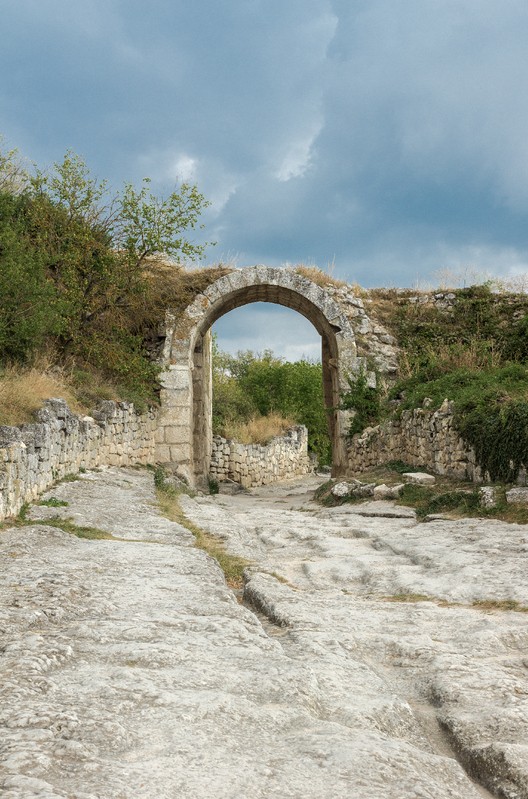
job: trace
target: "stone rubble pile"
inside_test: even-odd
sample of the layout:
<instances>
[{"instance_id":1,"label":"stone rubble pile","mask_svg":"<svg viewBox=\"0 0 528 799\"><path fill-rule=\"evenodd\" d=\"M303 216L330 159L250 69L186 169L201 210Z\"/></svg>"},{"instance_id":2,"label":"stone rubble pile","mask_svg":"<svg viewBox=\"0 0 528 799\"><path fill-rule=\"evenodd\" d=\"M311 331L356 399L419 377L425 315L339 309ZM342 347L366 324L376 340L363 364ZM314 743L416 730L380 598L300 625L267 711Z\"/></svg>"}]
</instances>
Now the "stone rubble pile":
<instances>
[{"instance_id":1,"label":"stone rubble pile","mask_svg":"<svg viewBox=\"0 0 528 799\"><path fill-rule=\"evenodd\" d=\"M156 411L151 410L138 415L132 403L103 401L92 416L79 417L72 413L63 399L48 399L36 414L36 423L16 427L0 426L0 520L18 514L24 504L35 499L47 488L68 474L76 474L81 469L89 469L99 466L120 466L153 463L155 451L154 437L157 419Z\"/></svg>"},{"instance_id":2,"label":"stone rubble pile","mask_svg":"<svg viewBox=\"0 0 528 799\"><path fill-rule=\"evenodd\" d=\"M210 478L219 482L231 480L241 484L245 488L260 486L306 474L313 470L308 453L308 432L306 427L301 425L293 428L281 437L276 437L266 445L244 444L214 435L210 471Z\"/></svg>"},{"instance_id":3,"label":"stone rubble pile","mask_svg":"<svg viewBox=\"0 0 528 799\"><path fill-rule=\"evenodd\" d=\"M388 485L384 483L379 484L374 482L370 483L366 483L356 479L353 479L345 481L341 481L334 484L329 492L337 499L352 499L373 498L377 500L384 499L382 500L398 499L404 487L404 483L393 485Z\"/></svg>"}]
</instances>

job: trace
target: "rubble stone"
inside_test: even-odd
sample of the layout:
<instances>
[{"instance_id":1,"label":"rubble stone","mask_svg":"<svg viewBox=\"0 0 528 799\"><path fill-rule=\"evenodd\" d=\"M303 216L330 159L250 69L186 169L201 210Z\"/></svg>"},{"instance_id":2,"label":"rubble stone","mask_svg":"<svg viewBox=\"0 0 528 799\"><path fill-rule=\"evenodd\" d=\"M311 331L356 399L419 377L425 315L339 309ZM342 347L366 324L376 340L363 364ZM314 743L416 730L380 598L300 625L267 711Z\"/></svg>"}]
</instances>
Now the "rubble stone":
<instances>
[{"instance_id":1,"label":"rubble stone","mask_svg":"<svg viewBox=\"0 0 528 799\"><path fill-rule=\"evenodd\" d=\"M506 499L508 503L528 505L528 487L516 487L506 492Z\"/></svg>"},{"instance_id":2,"label":"rubble stone","mask_svg":"<svg viewBox=\"0 0 528 799\"><path fill-rule=\"evenodd\" d=\"M424 485L431 485L435 483L436 479L434 476L424 472L409 472L402 474L403 478L407 480L407 482L415 484Z\"/></svg>"}]
</instances>

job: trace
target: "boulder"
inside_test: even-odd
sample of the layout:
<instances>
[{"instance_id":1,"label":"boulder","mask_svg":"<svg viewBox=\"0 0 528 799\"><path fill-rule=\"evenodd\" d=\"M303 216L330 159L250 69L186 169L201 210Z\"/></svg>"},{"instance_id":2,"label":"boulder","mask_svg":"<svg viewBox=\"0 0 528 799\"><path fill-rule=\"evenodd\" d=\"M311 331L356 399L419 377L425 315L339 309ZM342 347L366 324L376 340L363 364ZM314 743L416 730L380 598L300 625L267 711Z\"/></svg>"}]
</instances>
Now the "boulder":
<instances>
[{"instance_id":1,"label":"boulder","mask_svg":"<svg viewBox=\"0 0 528 799\"><path fill-rule=\"evenodd\" d=\"M479 500L482 507L487 509L496 507L497 503L496 493L496 489L492 486L482 486L479 490Z\"/></svg>"},{"instance_id":2,"label":"boulder","mask_svg":"<svg viewBox=\"0 0 528 799\"><path fill-rule=\"evenodd\" d=\"M436 478L432 475L422 472L411 472L409 473L404 473L402 476L407 482L415 484L424 485L430 485L435 484Z\"/></svg>"},{"instance_id":3,"label":"boulder","mask_svg":"<svg viewBox=\"0 0 528 799\"><path fill-rule=\"evenodd\" d=\"M351 493L351 487L349 483L344 481L337 483L332 487L331 492L332 495L337 498L343 498Z\"/></svg>"},{"instance_id":4,"label":"boulder","mask_svg":"<svg viewBox=\"0 0 528 799\"><path fill-rule=\"evenodd\" d=\"M400 484L392 486L389 486L385 484L381 484L376 486L373 490L373 497L376 499L396 499L399 497L404 486L404 484Z\"/></svg>"},{"instance_id":5,"label":"boulder","mask_svg":"<svg viewBox=\"0 0 528 799\"><path fill-rule=\"evenodd\" d=\"M528 487L515 487L506 492L506 498L507 502L513 504L517 504L528 505Z\"/></svg>"}]
</instances>

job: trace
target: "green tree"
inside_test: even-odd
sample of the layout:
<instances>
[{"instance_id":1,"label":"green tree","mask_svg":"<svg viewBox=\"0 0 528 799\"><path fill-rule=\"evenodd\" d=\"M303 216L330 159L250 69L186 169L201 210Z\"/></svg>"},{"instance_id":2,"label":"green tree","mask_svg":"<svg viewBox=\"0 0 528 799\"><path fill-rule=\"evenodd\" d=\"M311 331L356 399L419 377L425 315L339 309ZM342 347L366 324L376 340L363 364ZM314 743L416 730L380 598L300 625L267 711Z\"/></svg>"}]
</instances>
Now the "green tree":
<instances>
[{"instance_id":1,"label":"green tree","mask_svg":"<svg viewBox=\"0 0 528 799\"><path fill-rule=\"evenodd\" d=\"M192 259L202 255L205 245L194 245L187 239L187 232L196 226L199 214L208 204L196 187L185 184L166 199L156 198L150 190L146 179L138 192L128 183L121 195L110 196L106 182L93 177L82 158L70 151L47 173L37 169L31 177L22 169L15 150L4 152L0 150L0 289L0 359L26 360L41 348L53 345L60 360L67 358L84 369L97 369L124 387L130 396L152 399L159 369L149 358L144 341L145 331L138 328L136 311L145 301L149 287L144 268L145 258L162 251L174 256Z\"/></svg>"},{"instance_id":2,"label":"green tree","mask_svg":"<svg viewBox=\"0 0 528 799\"><path fill-rule=\"evenodd\" d=\"M117 240L126 251L132 263L139 265L148 257L157 254L163 254L180 259L197 260L202 259L207 245L194 244L187 239L188 231L195 228L200 214L210 204L194 185L182 183L179 190L164 198L153 195L150 190L151 179L145 178L139 191L130 183L126 184L123 193L118 199L118 211L116 224Z\"/></svg>"},{"instance_id":3,"label":"green tree","mask_svg":"<svg viewBox=\"0 0 528 799\"><path fill-rule=\"evenodd\" d=\"M47 275L45 257L33 244L27 234L24 223L27 202L25 198L4 193L0 195L0 360L27 363L38 350L43 349L50 337L60 333L62 322L59 299L54 283Z\"/></svg>"}]
</instances>

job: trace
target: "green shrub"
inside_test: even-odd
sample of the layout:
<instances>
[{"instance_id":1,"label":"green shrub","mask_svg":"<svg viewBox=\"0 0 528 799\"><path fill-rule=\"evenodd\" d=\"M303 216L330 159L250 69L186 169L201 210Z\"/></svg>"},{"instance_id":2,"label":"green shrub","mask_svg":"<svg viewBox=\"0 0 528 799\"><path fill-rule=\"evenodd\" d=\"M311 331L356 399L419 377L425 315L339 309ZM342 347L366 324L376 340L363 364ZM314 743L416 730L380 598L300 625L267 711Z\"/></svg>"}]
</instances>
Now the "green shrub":
<instances>
[{"instance_id":1,"label":"green shrub","mask_svg":"<svg viewBox=\"0 0 528 799\"><path fill-rule=\"evenodd\" d=\"M350 437L363 431L366 427L378 424L382 416L381 392L378 386L375 387L369 386L366 374L363 372L355 376L348 376L349 390L342 395L341 402L341 407L346 410L353 410L355 413L351 421L348 433Z\"/></svg>"},{"instance_id":2,"label":"green shrub","mask_svg":"<svg viewBox=\"0 0 528 799\"><path fill-rule=\"evenodd\" d=\"M175 292L160 299L159 283L174 285L174 281L155 280L146 260L162 252L192 260L202 256L205 245L192 245L184 232L196 227L200 212L209 204L193 185L184 184L164 200L151 195L147 179L138 192L128 183L122 193L108 198L106 183L95 180L80 157L70 152L46 174L38 170L32 175L20 172L15 153L0 154L0 362L23 363L42 354L79 373L97 374L93 383L112 382L119 399L133 401L140 410L157 399L159 368L152 362L147 346ZM184 286L183 294L199 291L199 286ZM196 280L197 285L210 282L210 278Z\"/></svg>"},{"instance_id":3,"label":"green shrub","mask_svg":"<svg viewBox=\"0 0 528 799\"><path fill-rule=\"evenodd\" d=\"M477 462L484 472L488 472L492 480L512 482L516 479L520 469L528 466L528 367L520 363L511 363L496 368L480 371L458 369L432 380L427 379L428 371L420 371L412 377L397 384L389 394L391 398L400 397L399 410L421 407L426 396L432 400L431 409L438 409L445 398L452 400L454 407L454 423L461 436L475 451Z\"/></svg>"},{"instance_id":4,"label":"green shrub","mask_svg":"<svg viewBox=\"0 0 528 799\"><path fill-rule=\"evenodd\" d=\"M2 194L0 198L0 361L26 363L40 350L44 348L49 338L60 333L62 326L60 298L54 284L47 274L47 264L42 252L35 247L28 236L24 226L25 201L23 197Z\"/></svg>"}]
</instances>

